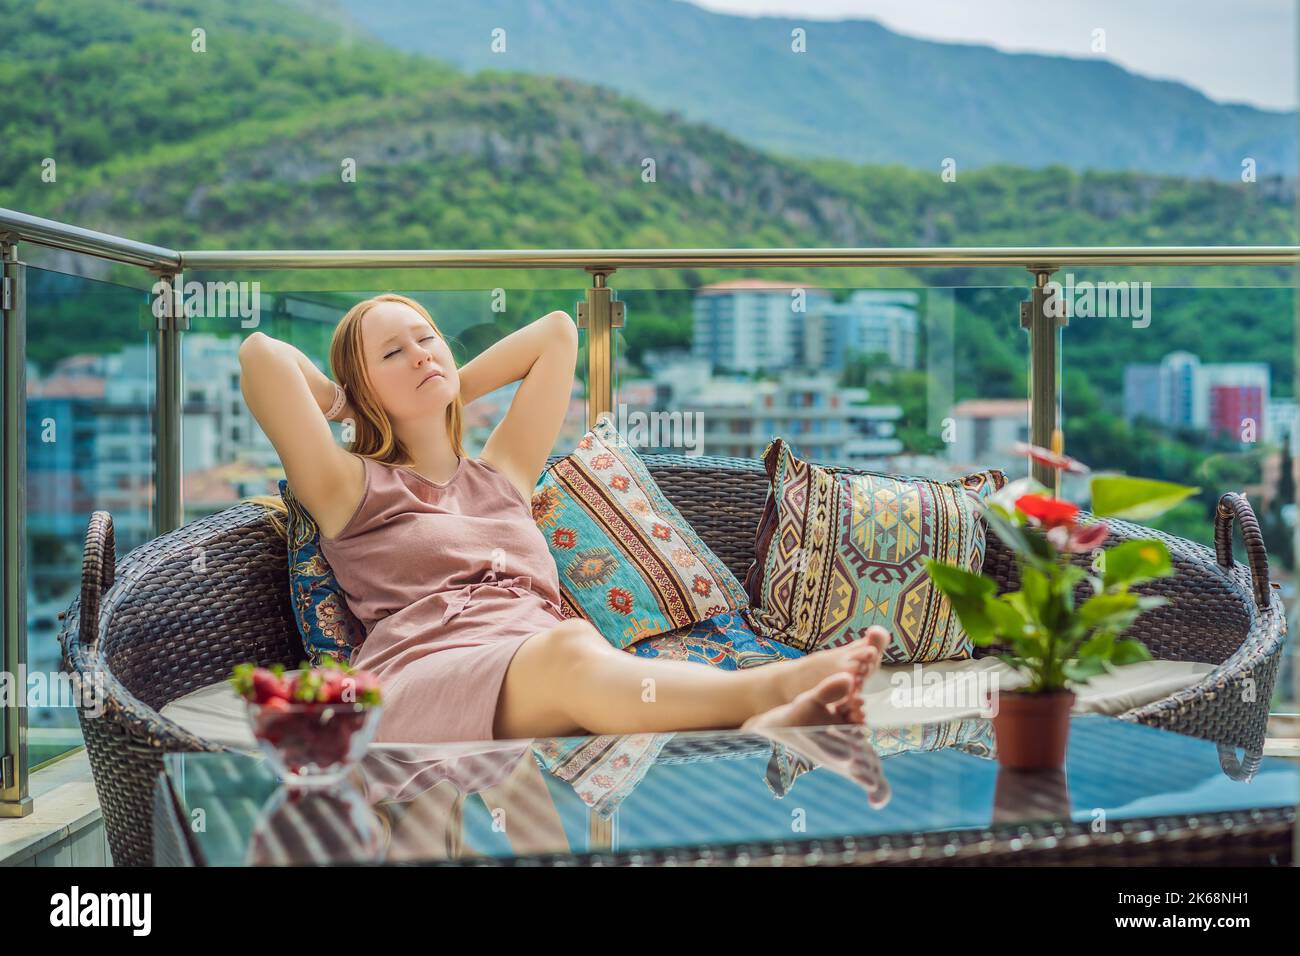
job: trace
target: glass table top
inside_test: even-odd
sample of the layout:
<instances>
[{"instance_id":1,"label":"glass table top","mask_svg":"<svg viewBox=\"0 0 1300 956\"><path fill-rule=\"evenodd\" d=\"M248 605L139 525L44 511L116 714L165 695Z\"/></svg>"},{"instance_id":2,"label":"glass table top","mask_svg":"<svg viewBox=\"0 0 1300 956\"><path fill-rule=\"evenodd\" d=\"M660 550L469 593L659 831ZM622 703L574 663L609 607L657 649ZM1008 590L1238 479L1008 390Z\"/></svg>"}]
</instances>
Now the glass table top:
<instances>
[{"instance_id":1,"label":"glass table top","mask_svg":"<svg viewBox=\"0 0 1300 956\"><path fill-rule=\"evenodd\" d=\"M730 730L420 745L374 744L344 783L324 791L284 788L259 753L168 753L165 768L190 839L209 866L345 862L404 862L641 850L986 828L1043 820L1078 821L1104 828L1107 820L1296 806L1300 793L1296 763L1282 758L1264 757L1254 773L1229 775L1222 769L1216 743L1098 715L1074 716L1066 765L1060 773L1002 771L995 761L991 721L979 718L894 728L847 726L750 731Z\"/></svg>"}]
</instances>

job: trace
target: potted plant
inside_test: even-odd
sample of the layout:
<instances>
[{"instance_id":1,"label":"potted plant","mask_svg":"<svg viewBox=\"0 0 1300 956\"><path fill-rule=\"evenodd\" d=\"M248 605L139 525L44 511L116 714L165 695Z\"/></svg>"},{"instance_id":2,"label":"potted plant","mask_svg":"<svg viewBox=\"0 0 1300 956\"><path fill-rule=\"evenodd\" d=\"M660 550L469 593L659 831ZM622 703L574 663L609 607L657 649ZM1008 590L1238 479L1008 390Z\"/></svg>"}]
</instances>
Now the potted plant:
<instances>
[{"instance_id":1,"label":"potted plant","mask_svg":"<svg viewBox=\"0 0 1300 956\"><path fill-rule=\"evenodd\" d=\"M1133 593L1133 586L1174 573L1169 551L1158 539L1134 539L1103 550L1110 529L1104 520L1081 521L1079 506L1054 495L1034 479L1022 479L1011 484L979 506L990 529L1013 551L1020 573L1020 590L999 595L993 579L927 558L926 567L935 585L947 597L974 644L982 646L999 643L1011 649L996 655L1028 680L1019 690L999 693L993 723L1000 765L1014 769L1058 769L1063 766L1074 692L1070 689L1113 667L1152 658L1142 641L1122 636L1142 612L1167 602L1163 598ZM1093 519L1147 520L1164 512L1200 489L1168 482L1111 475L1094 475L1090 480ZM1062 472L1089 473L1089 468L1059 452L1021 444L1018 450L1055 469L1058 491ZM1091 570L1071 560L1072 555L1093 553ZM1091 594L1076 604L1075 588L1084 582Z\"/></svg>"}]
</instances>

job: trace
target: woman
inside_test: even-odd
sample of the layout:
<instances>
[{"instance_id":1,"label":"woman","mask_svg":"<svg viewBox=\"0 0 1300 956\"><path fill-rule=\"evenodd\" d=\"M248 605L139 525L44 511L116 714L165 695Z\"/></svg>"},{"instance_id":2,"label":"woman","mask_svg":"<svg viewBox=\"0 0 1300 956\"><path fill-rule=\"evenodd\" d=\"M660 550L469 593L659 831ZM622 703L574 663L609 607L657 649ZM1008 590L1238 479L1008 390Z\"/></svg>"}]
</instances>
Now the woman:
<instances>
[{"instance_id":1,"label":"woman","mask_svg":"<svg viewBox=\"0 0 1300 956\"><path fill-rule=\"evenodd\" d=\"M863 680L880 662L888 633L875 627L865 640L776 665L729 673L687 662L642 658L613 647L586 621L561 616L558 571L531 513L531 497L569 406L577 353L578 331L566 312L552 312L499 341L461 368L425 307L407 297L385 293L350 308L333 333L329 358L337 387L295 348L256 331L241 344L242 394L279 455L289 485L320 527L323 550L367 635L352 665L377 672L385 704L377 740L419 742L866 722L859 693ZM463 405L521 378L514 400L476 459L466 456L461 437ZM346 450L335 441L326 420L350 422L356 436Z\"/></svg>"}]
</instances>

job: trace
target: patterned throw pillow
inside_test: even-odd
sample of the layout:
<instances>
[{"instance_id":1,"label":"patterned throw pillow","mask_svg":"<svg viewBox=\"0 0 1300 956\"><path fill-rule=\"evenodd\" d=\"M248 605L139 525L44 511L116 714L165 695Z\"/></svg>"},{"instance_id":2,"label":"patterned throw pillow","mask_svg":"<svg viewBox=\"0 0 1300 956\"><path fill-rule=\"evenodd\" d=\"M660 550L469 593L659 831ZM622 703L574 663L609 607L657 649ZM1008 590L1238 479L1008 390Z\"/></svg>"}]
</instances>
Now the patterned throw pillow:
<instances>
[{"instance_id":1,"label":"patterned throw pillow","mask_svg":"<svg viewBox=\"0 0 1300 956\"><path fill-rule=\"evenodd\" d=\"M677 632L644 639L625 649L639 656L688 661L711 665L724 670L735 670L803 657L803 652L775 641L757 636L745 620L743 611L726 612Z\"/></svg>"},{"instance_id":2,"label":"patterned throw pillow","mask_svg":"<svg viewBox=\"0 0 1300 956\"><path fill-rule=\"evenodd\" d=\"M973 507L973 498L986 497L1007 484L1005 474L994 469L949 482L890 476L818 465L798 459L780 437L766 447L763 458L771 484L757 535L754 560L746 575L746 589L751 601L750 620L757 634L809 652L861 639L870 625L880 624L892 633L884 663L912 663L971 657L971 644L945 596L932 585L922 560L929 556L980 573L986 544L984 524Z\"/></svg>"},{"instance_id":3,"label":"patterned throw pillow","mask_svg":"<svg viewBox=\"0 0 1300 956\"><path fill-rule=\"evenodd\" d=\"M702 541L659 488L634 450L623 442L608 419L602 419L579 442L574 452L550 465L542 475L532 498L532 513L556 563L565 613L586 618L615 646L623 649L645 638L678 630L748 605L745 591L730 571Z\"/></svg>"},{"instance_id":4,"label":"patterned throw pillow","mask_svg":"<svg viewBox=\"0 0 1300 956\"><path fill-rule=\"evenodd\" d=\"M292 607L299 632L308 658L313 665L319 664L322 656L330 656L343 663L349 663L352 655L365 639L365 628L351 611L334 573L321 552L319 530L313 518L288 488L286 480L280 479L279 490L287 510L287 543Z\"/></svg>"}]
</instances>

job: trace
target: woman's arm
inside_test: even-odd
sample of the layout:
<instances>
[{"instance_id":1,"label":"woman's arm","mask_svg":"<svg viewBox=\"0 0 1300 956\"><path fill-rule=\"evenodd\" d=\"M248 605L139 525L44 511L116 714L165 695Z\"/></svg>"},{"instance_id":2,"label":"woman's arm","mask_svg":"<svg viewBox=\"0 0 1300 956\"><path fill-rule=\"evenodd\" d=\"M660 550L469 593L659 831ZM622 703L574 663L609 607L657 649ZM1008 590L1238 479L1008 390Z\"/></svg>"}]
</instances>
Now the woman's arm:
<instances>
[{"instance_id":1,"label":"woman's arm","mask_svg":"<svg viewBox=\"0 0 1300 956\"><path fill-rule=\"evenodd\" d=\"M295 347L256 331L240 344L241 390L251 413L276 449L290 486L328 536L341 529L361 498L364 473L361 461L337 444L324 416L335 395L333 385Z\"/></svg>"},{"instance_id":2,"label":"woman's arm","mask_svg":"<svg viewBox=\"0 0 1300 956\"><path fill-rule=\"evenodd\" d=\"M309 388L323 415L332 407L336 395L334 382L320 371L305 354L288 342L267 337L269 342L281 350L294 361L306 380ZM356 416L350 402L350 398L346 398L343 408L336 414L335 421Z\"/></svg>"},{"instance_id":3,"label":"woman's arm","mask_svg":"<svg viewBox=\"0 0 1300 956\"><path fill-rule=\"evenodd\" d=\"M490 435L479 457L503 473L520 491L523 501L527 502L556 440L569 406L577 358L578 334L573 319L564 311L555 311L508 335L461 368L461 401L468 403L511 382L523 379L505 416Z\"/></svg>"},{"instance_id":4,"label":"woman's arm","mask_svg":"<svg viewBox=\"0 0 1300 956\"><path fill-rule=\"evenodd\" d=\"M555 344L558 316L576 332L576 326L564 311L555 311L509 334L460 367L460 393L463 404L467 405L481 397L524 377L549 345Z\"/></svg>"}]
</instances>

